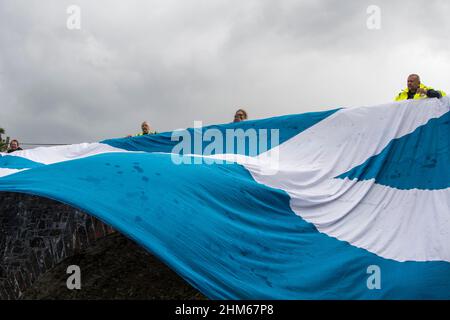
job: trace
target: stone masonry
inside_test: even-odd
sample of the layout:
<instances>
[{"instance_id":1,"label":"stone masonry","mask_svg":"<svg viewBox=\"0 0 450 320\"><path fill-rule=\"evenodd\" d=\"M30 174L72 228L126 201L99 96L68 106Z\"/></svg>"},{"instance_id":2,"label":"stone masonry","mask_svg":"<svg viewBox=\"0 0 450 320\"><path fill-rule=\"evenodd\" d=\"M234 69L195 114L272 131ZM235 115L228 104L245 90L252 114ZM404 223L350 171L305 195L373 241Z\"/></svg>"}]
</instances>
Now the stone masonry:
<instances>
[{"instance_id":1,"label":"stone masonry","mask_svg":"<svg viewBox=\"0 0 450 320\"><path fill-rule=\"evenodd\" d=\"M69 206L46 198L16 193L0 192L0 299L16 299L21 297L24 291L28 288L45 272L63 260L92 245L96 240L115 231L100 221Z\"/></svg>"}]
</instances>

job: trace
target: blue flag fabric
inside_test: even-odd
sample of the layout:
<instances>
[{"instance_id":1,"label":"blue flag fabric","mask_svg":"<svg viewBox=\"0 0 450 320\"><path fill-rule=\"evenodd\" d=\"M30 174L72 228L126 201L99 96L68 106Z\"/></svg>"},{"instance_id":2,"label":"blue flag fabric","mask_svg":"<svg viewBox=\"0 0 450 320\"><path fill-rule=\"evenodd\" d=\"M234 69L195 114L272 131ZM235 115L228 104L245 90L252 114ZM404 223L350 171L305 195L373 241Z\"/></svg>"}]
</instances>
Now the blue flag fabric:
<instances>
[{"instance_id":1,"label":"blue flag fabric","mask_svg":"<svg viewBox=\"0 0 450 320\"><path fill-rule=\"evenodd\" d=\"M0 190L38 195L64 202L95 216L146 248L208 297L214 299L450 299L450 134L449 99L445 98L399 102L370 107L347 108L191 129L183 133L192 137L176 163L173 151L180 142L172 140L173 133L168 133L67 146L20 151L0 156ZM241 129L268 140L267 149L252 153L249 147L237 148L240 139L249 142L249 135L234 137L234 148L226 149L226 138L215 145L223 144L222 152L203 153L213 141L204 137L212 128L215 138L229 130ZM200 145L196 145L195 133L201 136ZM273 142L271 135L277 135L279 141Z\"/></svg>"}]
</instances>

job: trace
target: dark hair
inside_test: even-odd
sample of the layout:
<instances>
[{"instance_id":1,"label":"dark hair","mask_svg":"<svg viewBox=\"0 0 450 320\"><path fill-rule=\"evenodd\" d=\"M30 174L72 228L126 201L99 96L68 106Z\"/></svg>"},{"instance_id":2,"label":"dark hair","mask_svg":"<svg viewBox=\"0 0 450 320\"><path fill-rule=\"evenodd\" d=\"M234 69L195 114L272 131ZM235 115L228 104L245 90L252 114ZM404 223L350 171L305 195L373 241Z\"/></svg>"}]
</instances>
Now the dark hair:
<instances>
[{"instance_id":1,"label":"dark hair","mask_svg":"<svg viewBox=\"0 0 450 320\"><path fill-rule=\"evenodd\" d=\"M249 119L248 118L247 112L243 109L238 109L236 112L236 113L240 111L244 114L245 119Z\"/></svg>"},{"instance_id":2,"label":"dark hair","mask_svg":"<svg viewBox=\"0 0 450 320\"><path fill-rule=\"evenodd\" d=\"M19 141L16 139L14 139L10 141L10 145L12 142L16 142L19 147Z\"/></svg>"}]
</instances>

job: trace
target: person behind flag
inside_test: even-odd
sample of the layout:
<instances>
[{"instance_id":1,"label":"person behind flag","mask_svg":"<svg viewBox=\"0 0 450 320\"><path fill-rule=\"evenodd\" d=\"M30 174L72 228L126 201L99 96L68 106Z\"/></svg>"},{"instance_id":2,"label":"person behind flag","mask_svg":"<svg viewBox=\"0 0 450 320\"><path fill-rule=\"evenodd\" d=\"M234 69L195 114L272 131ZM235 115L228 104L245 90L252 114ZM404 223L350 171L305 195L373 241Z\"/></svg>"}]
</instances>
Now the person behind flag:
<instances>
[{"instance_id":1,"label":"person behind flag","mask_svg":"<svg viewBox=\"0 0 450 320\"><path fill-rule=\"evenodd\" d=\"M157 132L155 131L150 130L151 128L148 122L146 121L144 121L141 125L141 132L135 135L136 136L141 136L149 134L157 134ZM132 135L128 135L127 137L132 137Z\"/></svg>"},{"instance_id":2,"label":"person behind flag","mask_svg":"<svg viewBox=\"0 0 450 320\"><path fill-rule=\"evenodd\" d=\"M248 116L246 111L242 109L238 109L235 114L234 117L234 121L232 122L240 122L248 119Z\"/></svg>"},{"instance_id":3,"label":"person behind flag","mask_svg":"<svg viewBox=\"0 0 450 320\"><path fill-rule=\"evenodd\" d=\"M7 152L7 153L11 153L16 151L23 150L19 145L19 144L18 140L14 139L12 140L11 140L9 148Z\"/></svg>"},{"instance_id":4,"label":"person behind flag","mask_svg":"<svg viewBox=\"0 0 450 320\"><path fill-rule=\"evenodd\" d=\"M157 132L156 131L152 131L150 130L150 126L147 121L144 121L141 125L142 132L135 135L136 136L140 136L150 134L157 134Z\"/></svg>"},{"instance_id":5,"label":"person behind flag","mask_svg":"<svg viewBox=\"0 0 450 320\"><path fill-rule=\"evenodd\" d=\"M395 101L399 101L411 99L437 98L442 98L440 97L447 95L442 90L436 90L421 83L419 75L415 74L410 74L407 79L407 88L402 91L395 97Z\"/></svg>"}]
</instances>

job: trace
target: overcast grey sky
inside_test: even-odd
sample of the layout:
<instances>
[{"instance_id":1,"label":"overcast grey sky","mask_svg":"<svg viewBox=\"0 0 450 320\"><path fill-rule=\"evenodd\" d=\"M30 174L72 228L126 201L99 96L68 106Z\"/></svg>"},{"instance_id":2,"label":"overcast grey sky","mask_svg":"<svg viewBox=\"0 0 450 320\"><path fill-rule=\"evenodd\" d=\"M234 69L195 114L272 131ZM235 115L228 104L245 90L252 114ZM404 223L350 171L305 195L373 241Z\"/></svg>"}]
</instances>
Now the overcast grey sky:
<instances>
[{"instance_id":1,"label":"overcast grey sky","mask_svg":"<svg viewBox=\"0 0 450 320\"><path fill-rule=\"evenodd\" d=\"M0 0L0 127L4 127L9 135L24 142L57 143L91 142L138 132L141 121L147 119L156 130L163 131L192 126L195 119L208 124L230 122L237 107L245 108L252 118L388 102L404 87L408 73L420 73L423 83L450 92L450 0L426 1L228 0ZM66 11L69 5L78 5L81 10L81 30L69 30L66 25L69 15ZM366 12L368 5L377 5L381 10L381 30L368 30L366 22L370 15Z\"/></svg>"}]
</instances>

